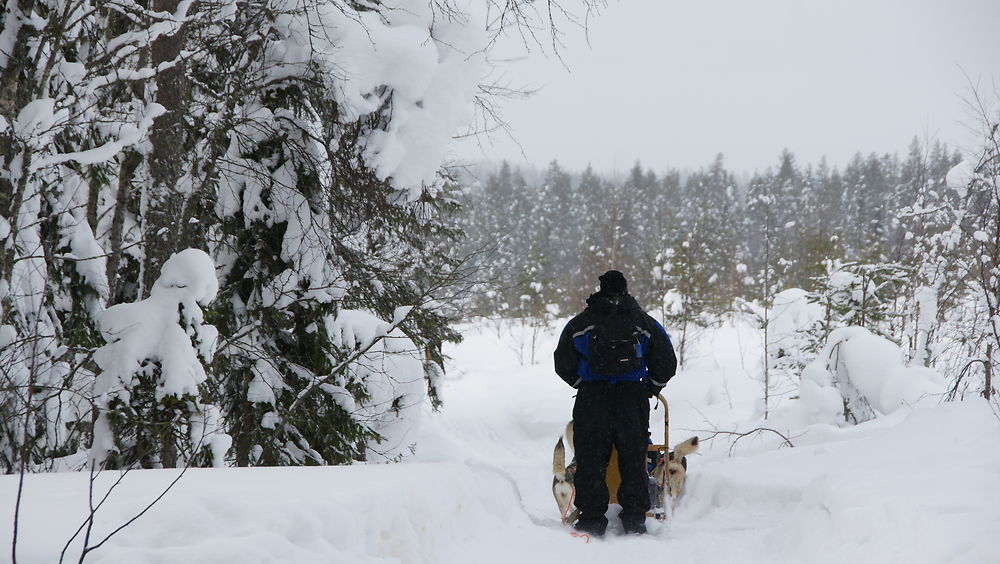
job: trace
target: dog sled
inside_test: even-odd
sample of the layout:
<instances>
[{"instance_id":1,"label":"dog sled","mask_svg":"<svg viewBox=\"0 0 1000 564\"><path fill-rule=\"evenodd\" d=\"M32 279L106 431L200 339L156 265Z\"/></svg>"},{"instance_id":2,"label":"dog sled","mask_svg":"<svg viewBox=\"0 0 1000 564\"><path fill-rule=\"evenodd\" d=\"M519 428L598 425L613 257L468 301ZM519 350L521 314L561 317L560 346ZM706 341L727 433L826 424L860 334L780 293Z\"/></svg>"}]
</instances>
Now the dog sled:
<instances>
[{"instance_id":1,"label":"dog sled","mask_svg":"<svg viewBox=\"0 0 1000 564\"><path fill-rule=\"evenodd\" d=\"M663 444L651 444L647 446L647 470L649 474L649 484L651 509L646 515L659 520L666 519L668 514L666 502L673 499L679 492L671 492L669 464L671 454L669 450L669 407L664 397L658 393L657 398L663 409L663 415L664 433ZM618 452L613 447L612 454L605 476L610 498L610 503L618 504L617 493L621 482L621 478L618 467Z\"/></svg>"},{"instance_id":2,"label":"dog sled","mask_svg":"<svg viewBox=\"0 0 1000 564\"><path fill-rule=\"evenodd\" d=\"M678 445L672 452L669 448L669 410L668 403L662 395L658 394L657 399L663 410L663 423L664 427L663 444L651 444L647 445L646 462L651 508L647 515L658 520L665 520L673 509L685 481L687 465L686 456L695 452L698 447L698 437L693 437ZM565 451L562 438L560 438L554 453L554 471L553 492L562 515L562 521L567 524L572 524L577 519L577 512L573 506L575 495L572 475L575 471L575 461L569 466L565 466ZM618 450L613 448L605 476L609 494L609 503L618 504L617 492L622 481L618 466ZM573 425L571 421L567 426L566 435L572 447L573 437Z\"/></svg>"}]
</instances>

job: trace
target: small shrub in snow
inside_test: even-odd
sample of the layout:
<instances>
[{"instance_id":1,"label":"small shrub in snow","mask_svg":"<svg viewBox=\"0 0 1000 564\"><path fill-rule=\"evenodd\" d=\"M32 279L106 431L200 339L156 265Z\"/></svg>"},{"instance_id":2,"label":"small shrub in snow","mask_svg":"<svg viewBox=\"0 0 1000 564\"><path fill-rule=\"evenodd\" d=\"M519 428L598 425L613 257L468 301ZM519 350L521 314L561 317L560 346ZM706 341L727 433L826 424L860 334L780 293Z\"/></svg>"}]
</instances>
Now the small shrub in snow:
<instances>
[{"instance_id":1,"label":"small shrub in snow","mask_svg":"<svg viewBox=\"0 0 1000 564\"><path fill-rule=\"evenodd\" d=\"M774 296L766 330L768 333L766 359L775 376L774 384L777 389L787 391L789 383L795 383L804 368L815 356L809 331L822 316L822 309L810 301L808 292L797 288L781 291Z\"/></svg>"},{"instance_id":2,"label":"small shrub in snow","mask_svg":"<svg viewBox=\"0 0 1000 564\"><path fill-rule=\"evenodd\" d=\"M897 264L866 264L854 262L826 261L827 273L816 280L817 289L809 298L823 308L822 324L814 328L816 340L820 345L826 340L832 330L839 327L854 326L864 327L876 334L889 337L894 333L893 327L898 315L895 310L895 302L909 280L909 269Z\"/></svg>"},{"instance_id":3,"label":"small shrub in snow","mask_svg":"<svg viewBox=\"0 0 1000 564\"><path fill-rule=\"evenodd\" d=\"M101 332L108 344L95 351L95 359L101 369L94 389L99 413L95 428L93 455L98 461L116 452L110 462L112 466L173 467L204 452L217 462L229 446L229 439L218 431L219 418L216 410L203 403L208 398L206 365L211 362L218 335L214 327L203 323L202 307L215 299L218 287L213 260L201 250L189 249L174 255L167 260L147 299L132 304L120 304L108 309L100 317Z\"/></svg>"},{"instance_id":4,"label":"small shrub in snow","mask_svg":"<svg viewBox=\"0 0 1000 564\"><path fill-rule=\"evenodd\" d=\"M821 318L822 312L820 307L811 302L809 293L802 289L792 288L775 294L771 301L771 307L766 308L752 302L738 301L748 316L763 330L765 348L761 378L765 391L766 411L772 404L779 405L781 399L791 396L799 386L799 377L806 365L815 358L812 330Z\"/></svg>"},{"instance_id":5,"label":"small shrub in snow","mask_svg":"<svg viewBox=\"0 0 1000 564\"><path fill-rule=\"evenodd\" d=\"M861 327L844 327L833 331L820 356L803 371L800 392L801 404L815 417L814 422L857 424L893 412L901 407L928 402L937 405L946 389L945 380L931 369L917 366L904 366L902 350L892 342ZM835 420L826 419L834 414L838 414Z\"/></svg>"}]
</instances>

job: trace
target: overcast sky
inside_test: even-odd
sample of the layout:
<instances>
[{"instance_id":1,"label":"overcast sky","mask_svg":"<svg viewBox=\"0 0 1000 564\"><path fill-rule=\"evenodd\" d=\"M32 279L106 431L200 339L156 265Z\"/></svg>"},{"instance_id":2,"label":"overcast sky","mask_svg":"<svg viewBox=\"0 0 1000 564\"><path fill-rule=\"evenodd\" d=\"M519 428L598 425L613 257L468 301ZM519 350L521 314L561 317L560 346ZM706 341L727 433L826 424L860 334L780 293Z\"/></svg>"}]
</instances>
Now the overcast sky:
<instances>
[{"instance_id":1,"label":"overcast sky","mask_svg":"<svg viewBox=\"0 0 1000 564\"><path fill-rule=\"evenodd\" d=\"M455 150L462 159L507 159L522 164L544 165L554 158L571 168L593 167L606 171L625 171L637 159L652 169L704 167L721 151L734 171L747 172L773 164L784 147L794 151L800 162L814 162L825 155L831 165L843 165L857 151L904 152L914 135L927 136L958 146L970 144L969 124L975 124L961 98L969 93L968 75L989 97L1000 91L1000 0L613 0L589 24L589 47L583 33L565 26L564 67L556 58L535 52L524 58L511 40L501 55L519 59L501 65L504 77L512 84L542 87L531 99L507 103L503 111L524 151L499 135L492 146L463 142Z\"/></svg>"}]
</instances>

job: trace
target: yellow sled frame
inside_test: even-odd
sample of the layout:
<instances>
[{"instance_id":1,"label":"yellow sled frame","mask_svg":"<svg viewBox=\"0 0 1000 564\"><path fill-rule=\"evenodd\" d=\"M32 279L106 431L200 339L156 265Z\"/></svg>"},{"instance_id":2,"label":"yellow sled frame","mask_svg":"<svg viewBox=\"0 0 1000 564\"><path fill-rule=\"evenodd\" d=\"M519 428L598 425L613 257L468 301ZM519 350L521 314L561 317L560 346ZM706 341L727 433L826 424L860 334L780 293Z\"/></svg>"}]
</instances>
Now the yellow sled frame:
<instances>
[{"instance_id":1,"label":"yellow sled frame","mask_svg":"<svg viewBox=\"0 0 1000 564\"><path fill-rule=\"evenodd\" d=\"M605 476L611 503L618 504L617 492L621 482L621 478L618 466L618 454L617 449L613 448ZM658 401L663 405L664 421L664 444L652 444L647 446L647 452L659 452L666 464L669 454L669 412L668 405L664 397L658 394ZM661 520L666 519L667 515L666 508L666 498L668 494L672 499L673 493L668 491L669 485L667 479L668 472L663 471L659 491L659 499L652 504L654 508L658 508L660 512L651 511L646 515Z\"/></svg>"}]
</instances>

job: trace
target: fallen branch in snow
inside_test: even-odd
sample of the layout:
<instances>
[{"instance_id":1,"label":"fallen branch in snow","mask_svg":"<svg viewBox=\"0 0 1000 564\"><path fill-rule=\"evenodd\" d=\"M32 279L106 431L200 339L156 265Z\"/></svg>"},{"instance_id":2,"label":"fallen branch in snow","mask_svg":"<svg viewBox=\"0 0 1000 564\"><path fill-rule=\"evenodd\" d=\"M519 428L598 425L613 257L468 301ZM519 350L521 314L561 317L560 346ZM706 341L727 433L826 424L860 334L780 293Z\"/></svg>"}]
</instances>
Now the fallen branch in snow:
<instances>
[{"instance_id":1,"label":"fallen branch in snow","mask_svg":"<svg viewBox=\"0 0 1000 564\"><path fill-rule=\"evenodd\" d=\"M180 480L185 474L190 467L190 459L182 470L160 494L135 515L127 521L111 532L106 535L101 541L96 544L91 546L87 546L97 508L93 506L87 520L87 540L85 540L85 545L81 553L79 562L82 564L89 553L98 549L102 546L115 535L130 525L141 517L146 513L168 493ZM90 500L92 504L92 494Z\"/></svg>"},{"instance_id":2,"label":"fallen branch in snow","mask_svg":"<svg viewBox=\"0 0 1000 564\"><path fill-rule=\"evenodd\" d=\"M29 423L31 419L31 409L25 409L25 422L22 441L18 483L16 499L14 511L13 530L13 534L11 548L12 564L17 564L17 544L19 519L23 493L29 447L28 438ZM27 392L28 398L26 405L30 406L31 396L31 389L29 385Z\"/></svg>"},{"instance_id":3,"label":"fallen branch in snow","mask_svg":"<svg viewBox=\"0 0 1000 564\"><path fill-rule=\"evenodd\" d=\"M84 521L66 543L60 555L59 563L62 564L66 552L73 541L81 532L85 530L82 549L78 563L83 564L88 554L98 549L114 536L129 526L145 514L164 497L181 479L191 467L194 456L187 458L185 465L174 479L151 501L140 511L118 527L109 533L100 542L90 546L90 539L97 512L114 491L121 483L132 469L127 467L105 493L100 501L94 506L94 488L95 480L102 470L96 470L95 461L91 461L88 498L89 512ZM199 450L204 442L205 435L203 433L194 450Z\"/></svg>"},{"instance_id":4,"label":"fallen branch in snow","mask_svg":"<svg viewBox=\"0 0 1000 564\"><path fill-rule=\"evenodd\" d=\"M711 440L718 436L736 437L729 446L729 455L731 456L738 442L742 439L751 436L755 436L761 433L772 433L778 436L783 440L779 447L784 446L793 447L795 446L789 437L782 433L772 428L762 427L757 427L747 431L734 431L714 429L708 430L692 430L700 435L700 440ZM701 438L701 433L705 433L708 435Z\"/></svg>"},{"instance_id":5,"label":"fallen branch in snow","mask_svg":"<svg viewBox=\"0 0 1000 564\"><path fill-rule=\"evenodd\" d=\"M988 369L988 362L982 359L971 359L961 371L955 380L953 385L945 397L945 401L954 401L957 397L960 385L965 376L969 374L972 366L976 363L980 363L984 366L984 371Z\"/></svg>"},{"instance_id":6,"label":"fallen branch in snow","mask_svg":"<svg viewBox=\"0 0 1000 564\"><path fill-rule=\"evenodd\" d=\"M98 504L94 507L93 500L93 494L94 482L99 471L95 471L95 464L91 462L90 470L88 498L90 514L67 541L60 554L59 564L63 562L67 551L72 543L85 528L88 530L87 537L89 537L93 522L93 516L96 512L104 503L114 490L131 470L129 467L120 473L118 479L112 484ZM84 545L86 546L88 542L85 538ZM102 461L102 468L104 464Z\"/></svg>"}]
</instances>

